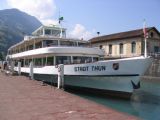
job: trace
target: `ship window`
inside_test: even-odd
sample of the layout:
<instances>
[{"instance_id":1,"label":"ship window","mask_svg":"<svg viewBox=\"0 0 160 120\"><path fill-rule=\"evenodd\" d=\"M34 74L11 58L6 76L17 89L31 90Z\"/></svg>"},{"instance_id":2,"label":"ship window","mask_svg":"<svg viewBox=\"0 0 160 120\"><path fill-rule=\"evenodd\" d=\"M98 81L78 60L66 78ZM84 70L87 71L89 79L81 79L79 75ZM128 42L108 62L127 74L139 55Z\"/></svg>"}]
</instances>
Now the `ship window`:
<instances>
[{"instance_id":1,"label":"ship window","mask_svg":"<svg viewBox=\"0 0 160 120\"><path fill-rule=\"evenodd\" d=\"M29 45L28 48L28 50L33 50L33 45Z\"/></svg>"},{"instance_id":2,"label":"ship window","mask_svg":"<svg viewBox=\"0 0 160 120\"><path fill-rule=\"evenodd\" d=\"M43 43L43 47L52 46L57 46L58 44L58 40L44 40Z\"/></svg>"},{"instance_id":3,"label":"ship window","mask_svg":"<svg viewBox=\"0 0 160 120\"><path fill-rule=\"evenodd\" d=\"M29 64L29 66L32 61L32 59L30 59L28 60Z\"/></svg>"},{"instance_id":4,"label":"ship window","mask_svg":"<svg viewBox=\"0 0 160 120\"><path fill-rule=\"evenodd\" d=\"M43 57L45 58L41 58L43 59L42 62L43 62L42 65L45 66L46 64L46 57Z\"/></svg>"},{"instance_id":5,"label":"ship window","mask_svg":"<svg viewBox=\"0 0 160 120\"><path fill-rule=\"evenodd\" d=\"M135 53L136 51L136 42L132 42L131 45L131 53Z\"/></svg>"},{"instance_id":6,"label":"ship window","mask_svg":"<svg viewBox=\"0 0 160 120\"><path fill-rule=\"evenodd\" d=\"M70 46L77 46L77 43L73 41L68 42L70 43Z\"/></svg>"},{"instance_id":7,"label":"ship window","mask_svg":"<svg viewBox=\"0 0 160 120\"><path fill-rule=\"evenodd\" d=\"M16 53L18 53L18 49L16 49Z\"/></svg>"},{"instance_id":8,"label":"ship window","mask_svg":"<svg viewBox=\"0 0 160 120\"><path fill-rule=\"evenodd\" d=\"M25 59L25 66L29 66L29 60L27 59Z\"/></svg>"},{"instance_id":9,"label":"ship window","mask_svg":"<svg viewBox=\"0 0 160 120\"><path fill-rule=\"evenodd\" d=\"M56 64L70 64L71 62L71 56L56 56Z\"/></svg>"},{"instance_id":10,"label":"ship window","mask_svg":"<svg viewBox=\"0 0 160 120\"><path fill-rule=\"evenodd\" d=\"M92 58L90 57L85 57L84 60L85 58L85 63L89 63L92 62Z\"/></svg>"},{"instance_id":11,"label":"ship window","mask_svg":"<svg viewBox=\"0 0 160 120\"><path fill-rule=\"evenodd\" d=\"M16 59L15 62L14 61L16 68L18 65L18 61Z\"/></svg>"},{"instance_id":12,"label":"ship window","mask_svg":"<svg viewBox=\"0 0 160 120\"><path fill-rule=\"evenodd\" d=\"M38 42L35 44L35 48L42 48L42 42Z\"/></svg>"},{"instance_id":13,"label":"ship window","mask_svg":"<svg viewBox=\"0 0 160 120\"><path fill-rule=\"evenodd\" d=\"M78 56L74 56L73 59L73 63L76 64L81 63L81 57Z\"/></svg>"},{"instance_id":14,"label":"ship window","mask_svg":"<svg viewBox=\"0 0 160 120\"><path fill-rule=\"evenodd\" d=\"M98 57L93 57L93 62L94 62L98 61Z\"/></svg>"},{"instance_id":15,"label":"ship window","mask_svg":"<svg viewBox=\"0 0 160 120\"><path fill-rule=\"evenodd\" d=\"M86 43L80 42L78 42L78 46L82 47L86 46Z\"/></svg>"},{"instance_id":16,"label":"ship window","mask_svg":"<svg viewBox=\"0 0 160 120\"><path fill-rule=\"evenodd\" d=\"M68 46L76 46L77 45L76 42L70 41L68 41Z\"/></svg>"},{"instance_id":17,"label":"ship window","mask_svg":"<svg viewBox=\"0 0 160 120\"><path fill-rule=\"evenodd\" d=\"M87 63L92 62L92 58L91 57L77 56L73 56L73 63L76 64L83 63Z\"/></svg>"},{"instance_id":18,"label":"ship window","mask_svg":"<svg viewBox=\"0 0 160 120\"><path fill-rule=\"evenodd\" d=\"M24 67L24 59L22 59L20 60L21 64L21 67Z\"/></svg>"},{"instance_id":19,"label":"ship window","mask_svg":"<svg viewBox=\"0 0 160 120\"><path fill-rule=\"evenodd\" d=\"M123 54L123 43L120 43L119 46L120 46L119 49L120 54Z\"/></svg>"},{"instance_id":20,"label":"ship window","mask_svg":"<svg viewBox=\"0 0 160 120\"><path fill-rule=\"evenodd\" d=\"M19 50L22 52L26 51L25 50L25 48L23 47Z\"/></svg>"},{"instance_id":21,"label":"ship window","mask_svg":"<svg viewBox=\"0 0 160 120\"><path fill-rule=\"evenodd\" d=\"M34 63L35 61L34 65L37 66L41 66L42 64L42 58L35 58L35 59Z\"/></svg>"},{"instance_id":22,"label":"ship window","mask_svg":"<svg viewBox=\"0 0 160 120\"><path fill-rule=\"evenodd\" d=\"M51 30L49 29L45 29L45 35L51 35Z\"/></svg>"},{"instance_id":23,"label":"ship window","mask_svg":"<svg viewBox=\"0 0 160 120\"><path fill-rule=\"evenodd\" d=\"M54 57L53 56L51 57L47 57L47 65L49 66L54 65Z\"/></svg>"},{"instance_id":24,"label":"ship window","mask_svg":"<svg viewBox=\"0 0 160 120\"><path fill-rule=\"evenodd\" d=\"M74 42L70 41L60 41L60 45L65 46L75 46L76 44Z\"/></svg>"}]
</instances>

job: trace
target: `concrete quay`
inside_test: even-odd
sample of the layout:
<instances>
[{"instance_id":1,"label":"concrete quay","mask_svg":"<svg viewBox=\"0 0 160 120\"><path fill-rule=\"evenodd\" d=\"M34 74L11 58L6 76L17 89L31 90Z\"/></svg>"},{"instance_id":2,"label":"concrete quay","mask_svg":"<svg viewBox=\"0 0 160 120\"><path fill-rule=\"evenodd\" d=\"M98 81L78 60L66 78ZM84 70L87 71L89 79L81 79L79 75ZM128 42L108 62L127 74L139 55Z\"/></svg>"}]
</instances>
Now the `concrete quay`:
<instances>
[{"instance_id":1,"label":"concrete quay","mask_svg":"<svg viewBox=\"0 0 160 120\"><path fill-rule=\"evenodd\" d=\"M39 81L33 80L29 80L29 78L24 76L18 76L4 75L6 74L0 72L0 120L135 120L139 118L137 118L124 113L121 113L115 110L111 109L91 101L87 100L75 95L68 93L64 91L48 85L44 86L41 85L43 84Z\"/></svg>"}]
</instances>

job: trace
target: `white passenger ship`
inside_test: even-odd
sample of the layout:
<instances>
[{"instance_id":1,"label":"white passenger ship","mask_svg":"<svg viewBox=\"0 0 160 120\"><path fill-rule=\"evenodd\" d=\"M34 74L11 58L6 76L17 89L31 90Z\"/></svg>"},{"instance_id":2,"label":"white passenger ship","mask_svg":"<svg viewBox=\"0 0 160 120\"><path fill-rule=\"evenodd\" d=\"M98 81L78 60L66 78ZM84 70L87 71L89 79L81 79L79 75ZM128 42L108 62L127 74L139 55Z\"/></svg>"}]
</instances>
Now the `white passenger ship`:
<instances>
[{"instance_id":1,"label":"white passenger ship","mask_svg":"<svg viewBox=\"0 0 160 120\"><path fill-rule=\"evenodd\" d=\"M104 54L104 50L97 48L93 48L89 47L89 42L82 40L75 39L71 39L66 37L66 28L61 28L57 26L42 26L32 33L32 36L25 36L23 41L9 48L8 52L7 59L14 62L14 70L18 71L17 63L21 61L21 72L26 74L30 73L29 65L31 61L34 63L34 68L33 70L35 79L37 77L42 80L46 80L48 82L52 82L57 83L57 73L58 71L56 65L60 64L64 64L64 82L66 86L91 89L98 90L102 92L109 91L115 91L119 93L132 93L134 89L140 88L139 80L140 82L140 76L143 75L151 63L151 58L142 56L138 57L121 59L111 60L102 60L104 61L99 60Z\"/></svg>"}]
</instances>

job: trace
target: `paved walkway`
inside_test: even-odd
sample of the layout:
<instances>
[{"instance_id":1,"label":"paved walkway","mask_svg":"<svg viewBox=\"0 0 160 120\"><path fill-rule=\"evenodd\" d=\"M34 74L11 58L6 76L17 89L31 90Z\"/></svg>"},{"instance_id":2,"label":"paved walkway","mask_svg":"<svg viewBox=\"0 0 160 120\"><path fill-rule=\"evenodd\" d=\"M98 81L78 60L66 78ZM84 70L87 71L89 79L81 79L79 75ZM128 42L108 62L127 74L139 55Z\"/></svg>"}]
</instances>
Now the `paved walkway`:
<instances>
[{"instance_id":1,"label":"paved walkway","mask_svg":"<svg viewBox=\"0 0 160 120\"><path fill-rule=\"evenodd\" d=\"M31 80L30 81L28 77L20 76L7 76L0 72L0 120L134 120L138 118L136 118L123 113L120 113L110 108L108 108L88 100L84 99L61 90L57 90L57 89L48 85L46 86L42 86L40 81Z\"/></svg>"}]
</instances>

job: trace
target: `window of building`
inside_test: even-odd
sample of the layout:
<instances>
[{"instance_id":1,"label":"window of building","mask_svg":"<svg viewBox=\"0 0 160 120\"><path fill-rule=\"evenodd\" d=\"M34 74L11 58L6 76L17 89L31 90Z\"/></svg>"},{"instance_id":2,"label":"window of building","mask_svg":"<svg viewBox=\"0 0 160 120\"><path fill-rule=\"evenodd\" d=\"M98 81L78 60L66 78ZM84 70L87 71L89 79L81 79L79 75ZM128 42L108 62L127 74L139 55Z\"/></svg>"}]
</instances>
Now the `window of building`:
<instances>
[{"instance_id":1,"label":"window of building","mask_svg":"<svg viewBox=\"0 0 160 120\"><path fill-rule=\"evenodd\" d=\"M99 45L99 48L102 49L103 47L103 45Z\"/></svg>"},{"instance_id":2,"label":"window of building","mask_svg":"<svg viewBox=\"0 0 160 120\"><path fill-rule=\"evenodd\" d=\"M158 46L154 46L154 53L158 53L159 51L159 47Z\"/></svg>"},{"instance_id":3,"label":"window of building","mask_svg":"<svg viewBox=\"0 0 160 120\"><path fill-rule=\"evenodd\" d=\"M109 54L112 54L112 45L110 43L109 48Z\"/></svg>"},{"instance_id":4,"label":"window of building","mask_svg":"<svg viewBox=\"0 0 160 120\"><path fill-rule=\"evenodd\" d=\"M151 39L152 38L154 37L154 33L152 31L150 34Z\"/></svg>"},{"instance_id":5,"label":"window of building","mask_svg":"<svg viewBox=\"0 0 160 120\"><path fill-rule=\"evenodd\" d=\"M136 42L132 42L131 45L131 53L136 53Z\"/></svg>"},{"instance_id":6,"label":"window of building","mask_svg":"<svg viewBox=\"0 0 160 120\"><path fill-rule=\"evenodd\" d=\"M120 46L119 49L120 54L123 54L123 43L120 43L119 46Z\"/></svg>"}]
</instances>

